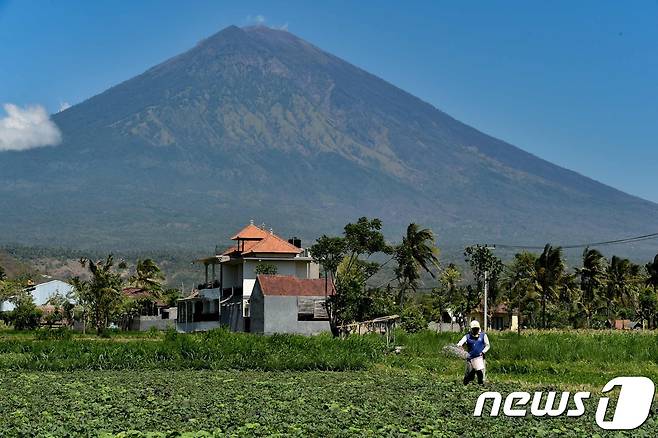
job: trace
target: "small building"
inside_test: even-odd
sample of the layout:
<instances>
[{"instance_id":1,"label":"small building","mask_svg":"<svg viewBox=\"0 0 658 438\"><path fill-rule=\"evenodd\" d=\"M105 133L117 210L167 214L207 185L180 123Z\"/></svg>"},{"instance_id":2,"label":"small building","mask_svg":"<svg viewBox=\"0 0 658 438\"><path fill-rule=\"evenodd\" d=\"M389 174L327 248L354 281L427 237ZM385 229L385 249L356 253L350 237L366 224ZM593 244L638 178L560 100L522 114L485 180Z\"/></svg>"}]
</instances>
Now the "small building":
<instances>
[{"instance_id":1,"label":"small building","mask_svg":"<svg viewBox=\"0 0 658 438\"><path fill-rule=\"evenodd\" d=\"M294 238L286 240L276 235L273 231L254 225L252 222L230 238L235 244L224 250L216 250L214 255L193 261L204 266L205 278L190 295L178 301L178 311L177 330L182 332L203 331L222 326L227 327L232 331L251 332L250 299L256 283L258 273L265 269L270 272L280 275L303 279L319 279L319 266L313 260L309 252L302 247L300 239Z\"/></svg>"},{"instance_id":2,"label":"small building","mask_svg":"<svg viewBox=\"0 0 658 438\"><path fill-rule=\"evenodd\" d=\"M33 301L36 306L42 306L46 305L51 297L57 294L66 297L73 292L73 286L63 281L57 280L52 280L47 282L35 285L30 285L24 290L32 295ZM0 303L0 311L10 311L15 308L14 304L8 301Z\"/></svg>"},{"instance_id":3,"label":"small building","mask_svg":"<svg viewBox=\"0 0 658 438\"><path fill-rule=\"evenodd\" d=\"M269 275L258 275L250 300L251 331L255 333L269 334L278 333L292 333L309 335L329 331L330 327L326 306L326 298L334 293L333 284L322 279L302 279L291 276Z\"/></svg>"},{"instance_id":4,"label":"small building","mask_svg":"<svg viewBox=\"0 0 658 438\"><path fill-rule=\"evenodd\" d=\"M153 328L160 330L165 330L170 327L175 328L177 316L177 307L170 307L162 301L154 299L152 295L149 291L135 287L123 288L123 293L125 297L133 300L139 304L140 308L139 314L131 318L126 329L136 331L147 331Z\"/></svg>"},{"instance_id":5,"label":"small building","mask_svg":"<svg viewBox=\"0 0 658 438\"><path fill-rule=\"evenodd\" d=\"M489 317L488 322L489 330L506 330L512 328L512 320L514 315L510 312L507 305L502 303L494 307L488 309ZM481 305L469 313L469 320L477 320L480 324L484 325L484 313L483 306Z\"/></svg>"}]
</instances>

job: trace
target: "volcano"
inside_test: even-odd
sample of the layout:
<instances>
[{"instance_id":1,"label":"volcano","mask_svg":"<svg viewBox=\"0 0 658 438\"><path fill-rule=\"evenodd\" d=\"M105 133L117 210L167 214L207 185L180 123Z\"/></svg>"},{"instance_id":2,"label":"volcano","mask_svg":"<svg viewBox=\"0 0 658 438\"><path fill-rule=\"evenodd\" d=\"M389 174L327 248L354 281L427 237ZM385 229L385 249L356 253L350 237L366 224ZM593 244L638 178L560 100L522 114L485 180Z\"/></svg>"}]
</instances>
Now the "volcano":
<instances>
[{"instance_id":1,"label":"volcano","mask_svg":"<svg viewBox=\"0 0 658 438\"><path fill-rule=\"evenodd\" d=\"M413 95L287 32L262 26L243 28L231 26L200 42L195 47L52 117L63 133L61 145L18 152L0 152L0 240L38 245L124 249L211 248L250 219L275 227L277 234L313 239L319 235L340 232L344 224L361 216L380 217L389 236L399 236L410 221L434 228L440 245L457 247L476 242L504 242L530 244L577 242L641 235L658 230L658 206L555 165L468 126ZM623 251L655 254L655 248L640 243Z\"/></svg>"}]
</instances>

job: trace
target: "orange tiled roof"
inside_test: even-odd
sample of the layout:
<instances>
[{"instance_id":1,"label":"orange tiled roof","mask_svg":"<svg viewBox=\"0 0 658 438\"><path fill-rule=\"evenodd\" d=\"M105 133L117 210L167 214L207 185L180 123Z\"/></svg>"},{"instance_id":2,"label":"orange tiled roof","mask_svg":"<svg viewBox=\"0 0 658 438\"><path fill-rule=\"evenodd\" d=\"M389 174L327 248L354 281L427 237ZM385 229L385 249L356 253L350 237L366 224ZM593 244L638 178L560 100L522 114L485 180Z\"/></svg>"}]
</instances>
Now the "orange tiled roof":
<instances>
[{"instance_id":1,"label":"orange tiled roof","mask_svg":"<svg viewBox=\"0 0 658 438\"><path fill-rule=\"evenodd\" d=\"M247 245L253 242L245 242L245 247L242 252L243 254L266 253L298 254L303 251L285 240L273 234L269 234L261 240L256 242L252 245Z\"/></svg>"},{"instance_id":2,"label":"orange tiled roof","mask_svg":"<svg viewBox=\"0 0 658 438\"><path fill-rule=\"evenodd\" d=\"M235 252L240 252L244 253L248 252L255 246L265 239L260 239L258 240L246 240L242 241L239 245L232 246L224 251L221 255L227 255L231 254ZM268 235L269 237L269 232Z\"/></svg>"},{"instance_id":3,"label":"orange tiled roof","mask_svg":"<svg viewBox=\"0 0 658 438\"><path fill-rule=\"evenodd\" d=\"M258 240L263 239L269 235L270 233L252 224L249 224L244 228L232 237L231 240L244 239L249 239L249 240L253 239Z\"/></svg>"},{"instance_id":4,"label":"orange tiled roof","mask_svg":"<svg viewBox=\"0 0 658 438\"><path fill-rule=\"evenodd\" d=\"M288 296L325 296L325 279L302 279L291 276L269 275L258 275L257 280L263 295ZM332 282L327 282L329 296L335 293Z\"/></svg>"}]
</instances>

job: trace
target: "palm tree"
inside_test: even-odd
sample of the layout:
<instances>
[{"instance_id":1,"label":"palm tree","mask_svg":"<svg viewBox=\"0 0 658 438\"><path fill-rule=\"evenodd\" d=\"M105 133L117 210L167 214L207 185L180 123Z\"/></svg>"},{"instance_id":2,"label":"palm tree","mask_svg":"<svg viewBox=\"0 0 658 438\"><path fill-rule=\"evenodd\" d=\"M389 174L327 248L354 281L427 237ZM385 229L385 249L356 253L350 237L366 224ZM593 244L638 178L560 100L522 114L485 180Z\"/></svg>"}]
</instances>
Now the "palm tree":
<instances>
[{"instance_id":1,"label":"palm tree","mask_svg":"<svg viewBox=\"0 0 658 438\"><path fill-rule=\"evenodd\" d=\"M438 267L438 250L435 245L434 235L430 229L420 229L417 224L411 223L407 228L406 234L403 238L402 243L395 248L394 257L398 265L395 271L396 277L400 285L399 303L402 307L405 291L410 289L416 292L421 278L421 269L425 271L435 278L432 268Z\"/></svg>"},{"instance_id":2,"label":"palm tree","mask_svg":"<svg viewBox=\"0 0 658 438\"><path fill-rule=\"evenodd\" d=\"M658 253L654 258L653 262L649 263L645 266L648 276L646 280L646 285L652 287L655 295L658 291Z\"/></svg>"},{"instance_id":3,"label":"palm tree","mask_svg":"<svg viewBox=\"0 0 658 438\"><path fill-rule=\"evenodd\" d=\"M523 302L534 301L537 294L535 265L537 258L535 254L528 252L516 253L512 262L507 265L503 277L502 286L505 291L505 298L509 304L510 318L514 308L516 307L518 314L518 332L520 335L521 327L521 319Z\"/></svg>"},{"instance_id":4,"label":"palm tree","mask_svg":"<svg viewBox=\"0 0 658 438\"><path fill-rule=\"evenodd\" d=\"M121 277L121 273L114 269L115 262L112 253L106 259L95 262L87 258L80 258L80 264L88 269L91 277L91 280L81 280L77 277L71 280L73 285L79 302L90 310L94 317L94 321L98 334L107 327L111 312L120 304L122 297L122 293L123 281ZM125 269L125 263L120 262L117 267L120 270Z\"/></svg>"},{"instance_id":5,"label":"palm tree","mask_svg":"<svg viewBox=\"0 0 658 438\"><path fill-rule=\"evenodd\" d=\"M147 298L138 300L139 312L146 311L150 315L153 310L155 301L161 298L163 290L162 282L164 279L164 275L153 259L137 260L136 270L135 274L129 278L130 284L141 289L147 293Z\"/></svg>"},{"instance_id":6,"label":"palm tree","mask_svg":"<svg viewBox=\"0 0 658 438\"><path fill-rule=\"evenodd\" d=\"M552 298L556 296L564 274L564 262L562 258L562 251L561 247L553 247L548 243L542 253L535 263L535 268L537 279L537 284L541 292L542 320L542 327L546 329L546 307L547 299Z\"/></svg>"},{"instance_id":7,"label":"palm tree","mask_svg":"<svg viewBox=\"0 0 658 438\"><path fill-rule=\"evenodd\" d=\"M580 287L582 291L582 301L583 309L586 315L587 327L591 327L591 320L594 309L600 301L599 296L606 282L606 261L603 255L596 249L585 248L582 255L582 268L577 269L577 272L580 277Z\"/></svg>"},{"instance_id":8,"label":"palm tree","mask_svg":"<svg viewBox=\"0 0 658 438\"><path fill-rule=\"evenodd\" d=\"M617 256L613 256L607 270L607 286L606 290L607 308L607 319L611 318L612 305L616 302L628 305L632 302L634 298L633 294L636 281L640 272L640 266L633 263L627 259L623 259Z\"/></svg>"},{"instance_id":9,"label":"palm tree","mask_svg":"<svg viewBox=\"0 0 658 438\"><path fill-rule=\"evenodd\" d=\"M441 273L439 279L439 288L433 289L432 296L433 304L438 311L438 319L439 327L441 330L443 319L443 313L446 312L457 297L458 293L458 286L462 279L460 271L454 263L450 263ZM452 319L451 317L451 328L452 326Z\"/></svg>"},{"instance_id":10,"label":"palm tree","mask_svg":"<svg viewBox=\"0 0 658 438\"><path fill-rule=\"evenodd\" d=\"M154 295L159 294L162 290L162 281L164 280L164 276L162 272L155 262L151 259L147 259L143 260L138 260L137 262L135 275L131 276L129 280L131 284L146 291L153 293Z\"/></svg>"}]
</instances>

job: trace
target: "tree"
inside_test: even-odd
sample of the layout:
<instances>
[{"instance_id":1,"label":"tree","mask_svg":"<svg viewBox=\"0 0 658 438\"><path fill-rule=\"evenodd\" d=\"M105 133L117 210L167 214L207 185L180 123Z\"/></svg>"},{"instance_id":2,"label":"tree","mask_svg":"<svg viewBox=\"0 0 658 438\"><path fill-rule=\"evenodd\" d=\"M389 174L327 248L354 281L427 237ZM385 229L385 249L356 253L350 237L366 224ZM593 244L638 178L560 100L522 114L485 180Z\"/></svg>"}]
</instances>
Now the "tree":
<instances>
[{"instance_id":1,"label":"tree","mask_svg":"<svg viewBox=\"0 0 658 438\"><path fill-rule=\"evenodd\" d=\"M656 297L656 292L648 288L645 288L641 293L639 297L639 315L643 321L647 321L649 328L655 328L656 316L656 312L658 308L658 297Z\"/></svg>"},{"instance_id":2,"label":"tree","mask_svg":"<svg viewBox=\"0 0 658 438\"><path fill-rule=\"evenodd\" d=\"M120 272L126 268L125 262L120 262L115 270L114 256L110 254L106 259L95 262L87 258L80 258L80 264L88 269L91 279L86 281L76 277L71 280L79 303L86 309L85 319L91 316L96 329L99 334L107 328L112 312L118 308L122 301L123 280Z\"/></svg>"},{"instance_id":3,"label":"tree","mask_svg":"<svg viewBox=\"0 0 658 438\"><path fill-rule=\"evenodd\" d=\"M177 303L177 300L181 298L181 291L176 288L168 288L163 292L161 297L165 304L169 307L176 307Z\"/></svg>"},{"instance_id":4,"label":"tree","mask_svg":"<svg viewBox=\"0 0 658 438\"><path fill-rule=\"evenodd\" d=\"M653 262L645 265L647 273L646 285L653 288L654 294L658 293L658 253L654 258Z\"/></svg>"},{"instance_id":5,"label":"tree","mask_svg":"<svg viewBox=\"0 0 658 438\"><path fill-rule=\"evenodd\" d=\"M382 225L381 220L362 217L355 223L350 223L345 226L343 237L329 237L323 234L310 249L311 255L316 263L320 263L324 272L326 305L331 330L335 337L339 334L339 327L352 319L357 312L352 312L350 307L355 295L365 294L367 280L377 272L380 264L368 260L372 255L380 252L391 253L391 249L386 243L381 229ZM330 281L335 291L335 295L328 296L328 285ZM338 272L341 266L342 275Z\"/></svg>"},{"instance_id":6,"label":"tree","mask_svg":"<svg viewBox=\"0 0 658 438\"><path fill-rule=\"evenodd\" d=\"M507 301L511 313L513 308L517 308L518 318L518 332L520 335L522 322L523 312L530 310L527 304L531 302L534 303L537 299L538 295L536 283L536 265L537 255L526 251L515 254L514 258L506 267L502 281L502 286L506 292L504 297Z\"/></svg>"},{"instance_id":7,"label":"tree","mask_svg":"<svg viewBox=\"0 0 658 438\"><path fill-rule=\"evenodd\" d=\"M162 283L165 277L161 270L151 258L143 260L138 260L137 262L135 274L129 278L130 284L150 293L153 297L158 297L162 291Z\"/></svg>"},{"instance_id":8,"label":"tree","mask_svg":"<svg viewBox=\"0 0 658 438\"><path fill-rule=\"evenodd\" d=\"M404 295L409 288L415 293L417 290L421 277L421 269L435 278L435 275L432 269L438 267L438 249L435 244L434 235L430 229L420 229L417 224L411 223L407 228L406 234L403 238L402 243L396 246L394 256L397 263L397 267L395 271L398 282L400 286L399 301L400 307L403 307Z\"/></svg>"},{"instance_id":9,"label":"tree","mask_svg":"<svg viewBox=\"0 0 658 438\"><path fill-rule=\"evenodd\" d=\"M23 291L16 296L13 301L15 306L14 310L11 313L11 320L13 325L16 330L33 330L38 328L41 318L43 314L41 310L37 308L33 301L32 295L28 292Z\"/></svg>"},{"instance_id":10,"label":"tree","mask_svg":"<svg viewBox=\"0 0 658 438\"><path fill-rule=\"evenodd\" d=\"M48 298L46 303L51 305L55 307L54 315L61 314L61 319L65 320L68 325L73 325L74 319L74 310L75 306L73 303L73 298L70 294L64 295L58 292Z\"/></svg>"},{"instance_id":11,"label":"tree","mask_svg":"<svg viewBox=\"0 0 658 438\"><path fill-rule=\"evenodd\" d=\"M580 288L582 291L582 302L583 308L586 318L587 327L590 328L593 314L597 309L601 307L601 296L606 283L606 260L602 254L596 249L585 248L582 255L582 267L577 269L577 273L580 277Z\"/></svg>"},{"instance_id":12,"label":"tree","mask_svg":"<svg viewBox=\"0 0 658 438\"><path fill-rule=\"evenodd\" d=\"M499 277L503 270L504 266L501 260L495 256L491 249L485 246L475 245L466 247L464 253L465 259L471 268L477 289L481 293L483 292L485 283L485 275L488 283L488 289L487 304L498 301L498 295L499 291L498 282ZM491 305L487 307L491 310Z\"/></svg>"},{"instance_id":13,"label":"tree","mask_svg":"<svg viewBox=\"0 0 658 438\"><path fill-rule=\"evenodd\" d=\"M640 270L640 266L633 263L627 259L623 259L617 256L613 256L607 270L607 285L606 290L607 308L606 317L611 320L613 305L618 304L636 307L635 298L635 294Z\"/></svg>"},{"instance_id":14,"label":"tree","mask_svg":"<svg viewBox=\"0 0 658 438\"><path fill-rule=\"evenodd\" d=\"M562 249L559 247L553 247L548 243L542 253L535 263L535 270L537 278L537 282L541 296L542 327L546 329L546 308L547 300L553 298L557 297L559 293L558 289L563 279L564 271L564 262L562 256Z\"/></svg>"},{"instance_id":15,"label":"tree","mask_svg":"<svg viewBox=\"0 0 658 438\"><path fill-rule=\"evenodd\" d=\"M458 287L462 280L460 271L454 263L450 263L441 273L439 277L439 287L432 290L432 305L436 310L437 315L434 317L439 324L439 329L441 326L443 315L450 308L457 298L458 294Z\"/></svg>"},{"instance_id":16,"label":"tree","mask_svg":"<svg viewBox=\"0 0 658 438\"><path fill-rule=\"evenodd\" d=\"M467 317L470 313L482 300L482 290L469 284L469 285L458 287L456 291L457 293L451 305L453 306L456 317L461 329L465 328L467 321Z\"/></svg>"},{"instance_id":17,"label":"tree","mask_svg":"<svg viewBox=\"0 0 658 438\"><path fill-rule=\"evenodd\" d=\"M152 315L155 308L155 302L161 298L163 290L163 282L165 278L161 270L152 259L137 260L136 273L129 278L129 283L145 292L145 296L140 297L133 306L128 306L129 312L123 312L124 316L127 320L137 315L130 315L135 308L138 314Z\"/></svg>"},{"instance_id":18,"label":"tree","mask_svg":"<svg viewBox=\"0 0 658 438\"><path fill-rule=\"evenodd\" d=\"M255 271L256 275L276 275L278 271L276 265L269 263L258 263L256 266Z\"/></svg>"}]
</instances>

